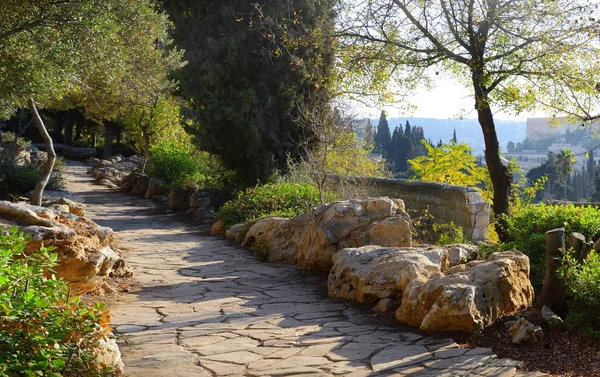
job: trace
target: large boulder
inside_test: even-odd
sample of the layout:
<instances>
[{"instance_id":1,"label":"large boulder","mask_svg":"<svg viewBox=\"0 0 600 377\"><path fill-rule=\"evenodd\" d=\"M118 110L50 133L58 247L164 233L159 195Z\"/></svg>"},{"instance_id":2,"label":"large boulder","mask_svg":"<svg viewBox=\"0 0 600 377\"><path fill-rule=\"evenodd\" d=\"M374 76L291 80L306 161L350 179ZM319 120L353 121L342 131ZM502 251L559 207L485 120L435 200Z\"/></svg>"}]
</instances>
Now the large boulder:
<instances>
[{"instance_id":1,"label":"large boulder","mask_svg":"<svg viewBox=\"0 0 600 377\"><path fill-rule=\"evenodd\" d=\"M146 193L148 189L150 182L150 178L146 176L140 176L137 181L135 186L132 188L131 192L136 195L141 196L145 196Z\"/></svg>"},{"instance_id":2,"label":"large boulder","mask_svg":"<svg viewBox=\"0 0 600 377\"><path fill-rule=\"evenodd\" d=\"M54 248L53 252L58 255L58 265L53 268L57 276L66 279L70 284L71 289L78 294L93 291L103 285L105 278L110 275L116 263L124 267L124 262L117 252L113 250L111 246L114 241L114 234L111 228L100 227L92 221L68 212L58 211L48 207L41 207L33 206L23 203L13 203L0 201L0 226L6 228L14 226L30 236L25 248L24 253L36 253L41 246Z\"/></svg>"},{"instance_id":3,"label":"large boulder","mask_svg":"<svg viewBox=\"0 0 600 377\"><path fill-rule=\"evenodd\" d=\"M328 290L331 297L350 299L363 303L372 303L388 298L399 299L413 284L424 284L433 276L439 276L449 267L448 251L442 248L426 247L390 248L376 246L365 246L360 248L350 248L342 250L333 257L333 266L328 277Z\"/></svg>"},{"instance_id":4,"label":"large boulder","mask_svg":"<svg viewBox=\"0 0 600 377\"><path fill-rule=\"evenodd\" d=\"M169 197L168 206L169 209L178 210L185 210L189 208L190 204L190 199L193 194L197 191L194 187L184 186L179 186L173 188L170 193Z\"/></svg>"},{"instance_id":5,"label":"large boulder","mask_svg":"<svg viewBox=\"0 0 600 377\"><path fill-rule=\"evenodd\" d=\"M312 213L312 218L307 228L303 233L298 246L298 267L302 269L316 269L327 271L331 268L333 256L338 250L349 247L357 247L369 245L381 245L398 247L405 246L412 246L410 217L406 214L403 201L397 199L377 198L361 201L349 201L337 202L330 205L316 208Z\"/></svg>"},{"instance_id":6,"label":"large boulder","mask_svg":"<svg viewBox=\"0 0 600 377\"><path fill-rule=\"evenodd\" d=\"M144 164L144 158L140 156L132 156L128 158L118 155L119 156L114 156L109 160L91 159L90 162L94 165L88 172L93 176L98 183L104 184L110 182L110 187L120 186L126 177L133 172L141 171ZM145 195L145 190L144 192L139 195ZM131 185L130 190L135 185Z\"/></svg>"},{"instance_id":7,"label":"large boulder","mask_svg":"<svg viewBox=\"0 0 600 377\"><path fill-rule=\"evenodd\" d=\"M381 245L393 247L411 246L411 228L410 217L406 214L403 201L398 199L376 198L362 201L344 201L318 207L308 213L302 214L292 219L265 219L254 224L247 233L244 245L251 246L262 244L267 247L270 261L295 262L300 269L314 269L329 271L332 265L332 259L339 249L369 245Z\"/></svg>"},{"instance_id":8,"label":"large boulder","mask_svg":"<svg viewBox=\"0 0 600 377\"><path fill-rule=\"evenodd\" d=\"M515 249L505 252L493 253L485 260L472 261L449 268L446 274L433 277L424 284L413 286L403 293L401 305L396 314L396 318L399 322L418 327L424 332L456 331L479 332L500 317L520 310L532 305L534 292L529 279L530 267L528 257Z\"/></svg>"},{"instance_id":9,"label":"large boulder","mask_svg":"<svg viewBox=\"0 0 600 377\"><path fill-rule=\"evenodd\" d=\"M151 198L155 196L168 194L168 190L165 182L158 178L153 177L149 180L147 189L144 195L147 198Z\"/></svg>"},{"instance_id":10,"label":"large boulder","mask_svg":"<svg viewBox=\"0 0 600 377\"><path fill-rule=\"evenodd\" d=\"M529 260L525 255L515 250L493 254L486 260L473 261L450 267L450 251L457 248L471 249L466 245L452 245L441 247L427 246L400 248L390 248L370 246L340 250L333 258L334 263L329 275L328 288L330 296L354 300L362 303L395 300L397 304L396 319L401 323L416 327L425 332L444 332L451 331L478 332L501 316L515 312L532 304L533 290L529 280Z\"/></svg>"},{"instance_id":11,"label":"large boulder","mask_svg":"<svg viewBox=\"0 0 600 377\"><path fill-rule=\"evenodd\" d=\"M294 218L268 218L260 220L251 227L248 231L242 245L247 246L262 247L268 251L267 260L270 262L279 262L291 264L296 264L298 252L298 244L302 234L308 222L308 216L298 216Z\"/></svg>"},{"instance_id":12,"label":"large boulder","mask_svg":"<svg viewBox=\"0 0 600 377\"><path fill-rule=\"evenodd\" d=\"M68 212L77 216L81 217L85 216L85 212L86 206L82 203L76 202L67 198L62 197L48 204L54 205L52 204L65 205L68 207Z\"/></svg>"}]
</instances>

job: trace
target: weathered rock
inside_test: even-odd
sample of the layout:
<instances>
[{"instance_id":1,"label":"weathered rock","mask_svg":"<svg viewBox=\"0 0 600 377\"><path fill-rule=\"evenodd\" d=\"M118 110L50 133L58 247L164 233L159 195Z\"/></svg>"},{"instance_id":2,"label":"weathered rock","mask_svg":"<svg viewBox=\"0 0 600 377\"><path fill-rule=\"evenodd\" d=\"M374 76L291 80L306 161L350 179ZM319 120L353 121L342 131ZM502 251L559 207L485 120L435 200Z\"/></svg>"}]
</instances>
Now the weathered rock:
<instances>
[{"instance_id":1,"label":"weathered rock","mask_svg":"<svg viewBox=\"0 0 600 377\"><path fill-rule=\"evenodd\" d=\"M86 208L85 204L81 203L75 202L69 199L63 197L50 203L51 205L55 204L62 205L66 205L68 208L68 212L81 217L85 216L85 208Z\"/></svg>"},{"instance_id":2,"label":"weathered rock","mask_svg":"<svg viewBox=\"0 0 600 377\"><path fill-rule=\"evenodd\" d=\"M540 326L535 326L524 318L520 318L508 329L508 333L512 338L512 342L516 344L532 344L540 342L543 340L543 332Z\"/></svg>"},{"instance_id":3,"label":"weathered rock","mask_svg":"<svg viewBox=\"0 0 600 377\"><path fill-rule=\"evenodd\" d=\"M127 158L126 159L119 155L118 156L114 156L109 160L104 160L92 159L93 166L89 172L99 183L106 180L110 181L114 186L121 186L123 181L129 175L133 172L141 170L144 163L144 157L134 156ZM126 185L126 189L130 190L137 184L137 180L132 184ZM145 190L144 192L138 195L145 195Z\"/></svg>"},{"instance_id":4,"label":"weathered rock","mask_svg":"<svg viewBox=\"0 0 600 377\"><path fill-rule=\"evenodd\" d=\"M452 267L443 275L429 279L425 284L415 285L403 293L401 306L396 313L397 320L402 323L419 327L421 331L428 332L455 331L478 332L501 316L532 305L533 289L529 280L529 258L515 249L510 251L491 254L486 261L474 261Z\"/></svg>"},{"instance_id":5,"label":"weathered rock","mask_svg":"<svg viewBox=\"0 0 600 377\"><path fill-rule=\"evenodd\" d=\"M232 240L239 244L242 243L243 239L243 228L242 224L235 224L226 231L226 238L230 240Z\"/></svg>"},{"instance_id":6,"label":"weathered rock","mask_svg":"<svg viewBox=\"0 0 600 377\"><path fill-rule=\"evenodd\" d=\"M131 191L137 184L139 180L143 177L145 177L141 174L137 173L131 173L123 177L123 178L120 183L120 187L124 189L124 190Z\"/></svg>"},{"instance_id":7,"label":"weathered rock","mask_svg":"<svg viewBox=\"0 0 600 377\"><path fill-rule=\"evenodd\" d=\"M57 211L66 213L70 213L69 208L69 206L64 204L51 204L47 206L52 209Z\"/></svg>"},{"instance_id":8,"label":"weathered rock","mask_svg":"<svg viewBox=\"0 0 600 377\"><path fill-rule=\"evenodd\" d=\"M260 243L266 245L269 251L269 260L290 263L296 261L300 269L318 269L327 271L331 268L333 256L341 249L368 245L411 246L411 232L410 219L404 211L404 204L400 199L377 198L361 201L345 201L317 207L311 212L300 215L292 219L265 219L258 222L249 229L244 245L252 246Z\"/></svg>"},{"instance_id":9,"label":"weathered rock","mask_svg":"<svg viewBox=\"0 0 600 377\"><path fill-rule=\"evenodd\" d=\"M154 178L150 178L147 189L144 196L147 198L151 198L157 195L163 195L168 193L168 190L165 182L157 178L152 177Z\"/></svg>"},{"instance_id":10,"label":"weathered rock","mask_svg":"<svg viewBox=\"0 0 600 377\"><path fill-rule=\"evenodd\" d=\"M0 202L0 217L7 219L0 222L3 227L17 226L21 232L31 235L23 251L28 254L37 252L42 245L54 248L53 252L58 255L58 265L53 268L57 276L66 279L75 293L83 293L95 290L103 284L105 276L111 273L113 266L122 258L110 246L114 239L112 228L100 227L90 220L71 214L67 205L54 204L54 206L64 206L67 212L55 211L49 208L31 206L24 203L18 203Z\"/></svg>"},{"instance_id":11,"label":"weathered rock","mask_svg":"<svg viewBox=\"0 0 600 377\"><path fill-rule=\"evenodd\" d=\"M399 247L412 245L411 236L410 218L405 212L403 203L400 199L376 198L362 201L351 201L337 202L327 206L318 207L312 211L312 218L303 233L298 245L298 267L302 269L317 269L327 271L331 268L333 255L340 249L351 247L358 247L368 245L382 245Z\"/></svg>"},{"instance_id":12,"label":"weathered rock","mask_svg":"<svg viewBox=\"0 0 600 377\"><path fill-rule=\"evenodd\" d=\"M118 345L115 339L109 338L102 338L97 341L93 353L93 357L96 365L102 370L111 369L111 375L118 377L123 375L124 369L124 365Z\"/></svg>"},{"instance_id":13,"label":"weathered rock","mask_svg":"<svg viewBox=\"0 0 600 377\"><path fill-rule=\"evenodd\" d=\"M90 158L97 157L97 150L92 147L82 147L64 146L62 150L62 155L67 158L75 160L84 160Z\"/></svg>"},{"instance_id":14,"label":"weathered rock","mask_svg":"<svg viewBox=\"0 0 600 377\"><path fill-rule=\"evenodd\" d=\"M544 322L545 323L550 327L555 327L564 325L564 321L555 313L549 308L548 307L544 305L541 310L541 317Z\"/></svg>"},{"instance_id":15,"label":"weathered rock","mask_svg":"<svg viewBox=\"0 0 600 377\"><path fill-rule=\"evenodd\" d=\"M449 262L450 266L454 266L475 260L478 256L479 247L475 245L463 244L457 244L455 245L450 245L444 246L448 251L449 258Z\"/></svg>"},{"instance_id":16,"label":"weathered rock","mask_svg":"<svg viewBox=\"0 0 600 377\"><path fill-rule=\"evenodd\" d=\"M414 285L421 285L425 283L433 276L440 276L443 270L448 269L448 251L440 248L415 247L403 248L388 248L377 246L364 246L366 247L343 249L333 257L333 266L328 277L328 290L330 296L349 299L364 303L372 303L385 298L399 298Z\"/></svg>"},{"instance_id":17,"label":"weathered rock","mask_svg":"<svg viewBox=\"0 0 600 377\"><path fill-rule=\"evenodd\" d=\"M398 308L398 301L390 298L383 298L385 299L381 299L373 309L375 311L379 313L385 314L390 313L394 311Z\"/></svg>"},{"instance_id":18,"label":"weathered rock","mask_svg":"<svg viewBox=\"0 0 600 377\"><path fill-rule=\"evenodd\" d=\"M0 201L0 216L24 225L36 225L48 227L52 227L56 224L54 222L46 218L39 217L30 206L24 203L13 203L6 201Z\"/></svg>"},{"instance_id":19,"label":"weathered rock","mask_svg":"<svg viewBox=\"0 0 600 377\"><path fill-rule=\"evenodd\" d=\"M291 264L295 264L297 259L298 251L298 244L303 230L307 224L308 216L301 215L292 219L286 218L269 218L260 220L250 227L242 244L247 247L260 247L268 251L267 260L270 262L281 262Z\"/></svg>"},{"instance_id":20,"label":"weathered rock","mask_svg":"<svg viewBox=\"0 0 600 377\"><path fill-rule=\"evenodd\" d=\"M148 189L150 178L146 176L140 176L136 183L136 185L132 188L131 192L139 196L144 196Z\"/></svg>"},{"instance_id":21,"label":"weathered rock","mask_svg":"<svg viewBox=\"0 0 600 377\"><path fill-rule=\"evenodd\" d=\"M84 203L84 199L79 195L71 193L67 191L61 190L44 190L42 200L42 204L48 204L58 200L62 198L65 198L78 203ZM31 198L33 191L31 191L26 194L27 198Z\"/></svg>"},{"instance_id":22,"label":"weathered rock","mask_svg":"<svg viewBox=\"0 0 600 377\"><path fill-rule=\"evenodd\" d=\"M211 234L216 235L221 235L223 231L224 225L224 224L223 220L220 219L217 221L212 225L210 230Z\"/></svg>"},{"instance_id":23,"label":"weathered rock","mask_svg":"<svg viewBox=\"0 0 600 377\"><path fill-rule=\"evenodd\" d=\"M172 189L169 196L168 208L175 210L184 210L189 208L190 202L190 198L196 190L194 187L187 187L179 186Z\"/></svg>"},{"instance_id":24,"label":"weathered rock","mask_svg":"<svg viewBox=\"0 0 600 377\"><path fill-rule=\"evenodd\" d=\"M190 197L189 206L189 208L202 208L206 209L210 207L211 205L211 200L206 191L194 191Z\"/></svg>"}]
</instances>

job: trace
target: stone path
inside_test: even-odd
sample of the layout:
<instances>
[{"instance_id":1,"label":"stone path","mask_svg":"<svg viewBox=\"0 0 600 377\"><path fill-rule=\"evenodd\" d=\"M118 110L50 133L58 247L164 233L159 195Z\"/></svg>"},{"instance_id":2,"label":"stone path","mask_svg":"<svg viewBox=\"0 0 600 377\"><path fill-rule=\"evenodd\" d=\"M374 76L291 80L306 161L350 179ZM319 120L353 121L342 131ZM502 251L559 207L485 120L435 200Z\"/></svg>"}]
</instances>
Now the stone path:
<instances>
[{"instance_id":1,"label":"stone path","mask_svg":"<svg viewBox=\"0 0 600 377\"><path fill-rule=\"evenodd\" d=\"M249 251L232 246L226 241L200 233L196 225L177 215L167 214L150 201L94 185L82 164L69 163L67 169L68 189L84 197L89 217L103 226L109 226L117 232L120 246L127 249L126 258L135 271L135 279L140 287L131 293L131 301L112 308L114 315L112 325L116 332L125 335L120 342L127 375L147 377L176 376L402 376L542 376L534 373L517 373L515 361L496 359L488 349L460 349L451 339L425 336L401 330L393 324L383 324L357 307L327 298L325 290L325 276L298 271L293 267L262 263Z\"/></svg>"}]
</instances>

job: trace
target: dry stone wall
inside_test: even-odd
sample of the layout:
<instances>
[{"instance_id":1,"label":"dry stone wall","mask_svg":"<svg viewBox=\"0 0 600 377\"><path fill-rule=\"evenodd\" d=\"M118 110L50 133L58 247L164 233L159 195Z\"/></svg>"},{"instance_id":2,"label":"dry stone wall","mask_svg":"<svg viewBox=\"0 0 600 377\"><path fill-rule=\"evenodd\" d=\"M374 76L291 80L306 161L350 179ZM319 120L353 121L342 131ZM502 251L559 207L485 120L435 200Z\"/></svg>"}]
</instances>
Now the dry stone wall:
<instances>
[{"instance_id":1,"label":"dry stone wall","mask_svg":"<svg viewBox=\"0 0 600 377\"><path fill-rule=\"evenodd\" d=\"M373 197L379 197L402 198L407 210L422 210L427 209L435 218L448 223L452 221L463 228L465 234L473 243L487 238L488 228L490 221L490 205L482 198L480 193L474 188L429 182L363 177L355 178L368 187L369 194ZM332 176L333 184L340 184L341 178L336 176Z\"/></svg>"}]
</instances>

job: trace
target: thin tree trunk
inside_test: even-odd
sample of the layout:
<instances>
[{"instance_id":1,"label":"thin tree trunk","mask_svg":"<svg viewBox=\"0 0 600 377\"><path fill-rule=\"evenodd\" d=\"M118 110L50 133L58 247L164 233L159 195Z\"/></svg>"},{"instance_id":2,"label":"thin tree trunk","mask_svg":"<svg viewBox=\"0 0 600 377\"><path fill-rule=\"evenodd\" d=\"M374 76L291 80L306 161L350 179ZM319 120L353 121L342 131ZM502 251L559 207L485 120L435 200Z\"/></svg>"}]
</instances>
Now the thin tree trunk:
<instances>
[{"instance_id":1,"label":"thin tree trunk","mask_svg":"<svg viewBox=\"0 0 600 377\"><path fill-rule=\"evenodd\" d=\"M41 205L43 192L51 176L56 157L56 153L55 153L52 140L36 108L33 98L29 98L29 108L46 147L47 159L40 181L36 185L34 192L31 199L31 203L38 206Z\"/></svg>"},{"instance_id":2,"label":"thin tree trunk","mask_svg":"<svg viewBox=\"0 0 600 377\"><path fill-rule=\"evenodd\" d=\"M111 122L106 122L105 125L105 134L103 154L102 157L105 159L109 159L112 155L112 150L113 142L115 135L116 126Z\"/></svg>"}]
</instances>

